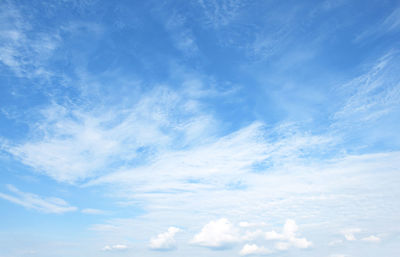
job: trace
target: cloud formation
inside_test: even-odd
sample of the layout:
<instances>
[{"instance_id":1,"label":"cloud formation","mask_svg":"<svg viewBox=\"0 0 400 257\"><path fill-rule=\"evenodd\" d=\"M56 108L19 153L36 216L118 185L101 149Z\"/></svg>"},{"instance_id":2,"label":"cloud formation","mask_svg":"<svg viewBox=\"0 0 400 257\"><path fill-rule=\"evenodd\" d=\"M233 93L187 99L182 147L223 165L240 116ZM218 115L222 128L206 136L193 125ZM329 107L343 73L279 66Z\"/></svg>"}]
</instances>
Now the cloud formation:
<instances>
[{"instance_id":1,"label":"cloud formation","mask_svg":"<svg viewBox=\"0 0 400 257\"><path fill-rule=\"evenodd\" d=\"M155 237L150 240L149 248L153 250L164 251L172 250L176 248L176 242L174 236L175 238L176 233L181 232L181 229L174 227L170 227L167 232L161 233L159 234Z\"/></svg>"},{"instance_id":2,"label":"cloud formation","mask_svg":"<svg viewBox=\"0 0 400 257\"><path fill-rule=\"evenodd\" d=\"M239 232L231 222L224 218L212 221L211 221L203 227L199 233L195 235L191 241L191 244L209 248L214 249L224 249L229 248L240 241Z\"/></svg>"},{"instance_id":3,"label":"cloud formation","mask_svg":"<svg viewBox=\"0 0 400 257\"><path fill-rule=\"evenodd\" d=\"M28 209L36 210L40 212L47 213L54 213L59 214L67 212L72 212L77 210L77 207L71 206L64 200L60 198L52 197L42 197L32 193L23 192L18 189L12 185L7 185L8 190L13 194L0 193L0 198L2 198L9 201L22 206Z\"/></svg>"},{"instance_id":4,"label":"cloud formation","mask_svg":"<svg viewBox=\"0 0 400 257\"><path fill-rule=\"evenodd\" d=\"M291 246L298 248L308 248L312 246L312 242L309 241L305 238L301 238L297 237L296 232L298 231L298 227L295 221L291 219L287 219L285 223L281 234L274 231L270 231L265 233L265 239L268 240L279 240L284 242L280 242L276 243L276 248L279 250L286 250Z\"/></svg>"},{"instance_id":5,"label":"cloud formation","mask_svg":"<svg viewBox=\"0 0 400 257\"><path fill-rule=\"evenodd\" d=\"M375 243L382 241L381 240L378 236L372 235L370 235L370 236L362 238L361 240L366 242L370 242Z\"/></svg>"},{"instance_id":6,"label":"cloud formation","mask_svg":"<svg viewBox=\"0 0 400 257\"><path fill-rule=\"evenodd\" d=\"M101 250L104 251L122 251L128 249L128 246L123 244L117 244L113 245L107 245Z\"/></svg>"},{"instance_id":7,"label":"cloud formation","mask_svg":"<svg viewBox=\"0 0 400 257\"><path fill-rule=\"evenodd\" d=\"M260 247L255 244L245 244L241 250L239 254L242 256L255 255L264 255L271 254L272 252L272 251L264 247Z\"/></svg>"}]
</instances>

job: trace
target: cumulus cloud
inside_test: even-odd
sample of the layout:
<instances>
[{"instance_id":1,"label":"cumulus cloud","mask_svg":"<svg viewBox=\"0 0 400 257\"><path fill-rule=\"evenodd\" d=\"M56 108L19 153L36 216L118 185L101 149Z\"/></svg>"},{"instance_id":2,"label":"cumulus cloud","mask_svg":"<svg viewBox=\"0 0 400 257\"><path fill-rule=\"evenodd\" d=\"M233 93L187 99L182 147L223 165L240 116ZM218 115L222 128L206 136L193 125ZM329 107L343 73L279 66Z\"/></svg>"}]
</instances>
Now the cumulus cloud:
<instances>
[{"instance_id":1,"label":"cumulus cloud","mask_svg":"<svg viewBox=\"0 0 400 257\"><path fill-rule=\"evenodd\" d=\"M298 248L308 248L313 244L305 238L300 238L296 236L296 232L298 231L298 227L295 221L291 219L287 219L285 223L283 228L282 233L278 233L275 231L270 231L265 233L265 239L268 240L278 240L282 241L275 244L276 249L281 250L286 250L292 246Z\"/></svg>"},{"instance_id":2,"label":"cumulus cloud","mask_svg":"<svg viewBox=\"0 0 400 257\"><path fill-rule=\"evenodd\" d=\"M260 247L255 244L247 244L245 245L244 245L239 254L242 256L253 255L264 255L272 253L272 251L264 247Z\"/></svg>"},{"instance_id":3,"label":"cumulus cloud","mask_svg":"<svg viewBox=\"0 0 400 257\"><path fill-rule=\"evenodd\" d=\"M78 207L71 206L65 201L62 199L54 197L42 197L32 193L23 192L11 185L7 185L8 190L13 194L9 195L11 194L0 193L0 198L2 198L9 201L22 206L29 209L33 209L41 212L48 213L63 213L67 212L76 211Z\"/></svg>"},{"instance_id":4,"label":"cumulus cloud","mask_svg":"<svg viewBox=\"0 0 400 257\"><path fill-rule=\"evenodd\" d=\"M362 238L361 240L363 241L376 243L381 241L382 240L378 237L373 235L370 235L370 236Z\"/></svg>"},{"instance_id":5,"label":"cumulus cloud","mask_svg":"<svg viewBox=\"0 0 400 257\"><path fill-rule=\"evenodd\" d=\"M213 249L223 249L232 247L236 243L240 241L239 233L237 229L231 222L224 218L214 221L212 221L205 225L199 233L195 235L191 242L192 244L200 246L207 247Z\"/></svg>"},{"instance_id":6,"label":"cumulus cloud","mask_svg":"<svg viewBox=\"0 0 400 257\"><path fill-rule=\"evenodd\" d=\"M170 227L167 232L161 233L159 234L155 237L150 240L150 249L155 250L165 251L168 250L172 250L176 248L175 234L181 231L181 229L174 227Z\"/></svg>"},{"instance_id":7,"label":"cumulus cloud","mask_svg":"<svg viewBox=\"0 0 400 257\"><path fill-rule=\"evenodd\" d=\"M120 251L128 249L128 246L123 244L117 244L113 245L107 245L101 250L106 251Z\"/></svg>"}]
</instances>

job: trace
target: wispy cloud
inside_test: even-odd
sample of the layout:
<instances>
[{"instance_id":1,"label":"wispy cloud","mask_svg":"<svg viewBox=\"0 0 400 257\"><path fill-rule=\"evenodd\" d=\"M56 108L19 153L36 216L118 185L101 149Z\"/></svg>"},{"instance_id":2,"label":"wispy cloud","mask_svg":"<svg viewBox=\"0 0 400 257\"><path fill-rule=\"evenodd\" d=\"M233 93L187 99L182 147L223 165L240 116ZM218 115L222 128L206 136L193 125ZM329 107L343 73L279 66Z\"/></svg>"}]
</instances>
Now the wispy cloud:
<instances>
[{"instance_id":1,"label":"wispy cloud","mask_svg":"<svg viewBox=\"0 0 400 257\"><path fill-rule=\"evenodd\" d=\"M27 19L28 16L23 15L17 7L8 1L6 1L1 3L0 20L2 25L0 28L0 61L14 72L16 76L32 78L33 77L47 78L52 74L45 66L45 62L57 47L59 43L60 39L57 34L39 33L35 33L32 37L32 27L30 23Z\"/></svg>"},{"instance_id":2,"label":"wispy cloud","mask_svg":"<svg viewBox=\"0 0 400 257\"><path fill-rule=\"evenodd\" d=\"M8 190L13 194L0 193L0 198L2 198L9 201L22 206L28 209L36 210L40 212L47 213L55 213L60 214L62 213L75 211L78 209L74 206L70 206L67 202L60 198L52 197L42 197L32 193L23 192L11 185L7 185Z\"/></svg>"},{"instance_id":3,"label":"wispy cloud","mask_svg":"<svg viewBox=\"0 0 400 257\"><path fill-rule=\"evenodd\" d=\"M398 82L400 75L398 67L399 58L397 53L392 52L385 55L373 66L371 70L357 78L342 86L342 90L348 91L350 96L347 99L342 109L334 114L334 118L340 122L340 126L342 129L345 124L355 124L355 121L360 122L368 122L379 119L381 117L391 112L394 108L398 107L400 98L400 85Z\"/></svg>"},{"instance_id":4,"label":"wispy cloud","mask_svg":"<svg viewBox=\"0 0 400 257\"><path fill-rule=\"evenodd\" d=\"M365 41L369 42L368 41L368 39L378 39L386 35L388 35L396 33L400 28L400 8L398 7L397 7L383 19L376 23L372 26L365 30L361 33L355 37L354 42L361 43Z\"/></svg>"},{"instance_id":5,"label":"wispy cloud","mask_svg":"<svg viewBox=\"0 0 400 257\"><path fill-rule=\"evenodd\" d=\"M196 110L195 99L186 99L185 96L165 87L159 87L144 96L135 104L127 108L118 106L116 110L104 110L95 108L91 110L69 108L55 103L42 111L43 119L32 128L32 132L39 135L32 140L20 145L9 145L4 148L11 153L25 164L59 181L73 183L99 174L102 168L111 166L118 167L131 163L135 167L142 159L150 158L156 153L172 145L179 137L179 142L182 147L194 140L204 132L213 122L212 117ZM117 117L112 113L118 113Z\"/></svg>"},{"instance_id":6,"label":"wispy cloud","mask_svg":"<svg viewBox=\"0 0 400 257\"><path fill-rule=\"evenodd\" d=\"M104 251L123 251L128 249L128 246L123 244L117 244L113 245L107 245L101 250Z\"/></svg>"},{"instance_id":7,"label":"wispy cloud","mask_svg":"<svg viewBox=\"0 0 400 257\"><path fill-rule=\"evenodd\" d=\"M370 236L362 238L361 240L363 241L375 243L380 242L381 240L378 236L372 235L370 235Z\"/></svg>"},{"instance_id":8,"label":"wispy cloud","mask_svg":"<svg viewBox=\"0 0 400 257\"><path fill-rule=\"evenodd\" d=\"M89 214L98 215L107 214L107 212L102 210L90 208L84 208L86 209L82 209L81 212L85 214Z\"/></svg>"},{"instance_id":9,"label":"wispy cloud","mask_svg":"<svg viewBox=\"0 0 400 257\"><path fill-rule=\"evenodd\" d=\"M240 8L244 5L243 1L233 0L224 0L220 1L212 0L199 0L198 2L203 9L205 17L205 24L210 25L217 28L217 27L224 26L228 24L237 16L240 11Z\"/></svg>"}]
</instances>

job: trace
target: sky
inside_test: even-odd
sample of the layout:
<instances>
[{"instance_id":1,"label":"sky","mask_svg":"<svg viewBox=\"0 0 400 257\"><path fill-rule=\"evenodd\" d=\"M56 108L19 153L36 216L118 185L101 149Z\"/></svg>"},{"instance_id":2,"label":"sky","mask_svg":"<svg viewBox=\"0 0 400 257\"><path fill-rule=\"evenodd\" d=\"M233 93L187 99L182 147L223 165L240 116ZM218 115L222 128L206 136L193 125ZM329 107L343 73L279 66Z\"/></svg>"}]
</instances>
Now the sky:
<instances>
[{"instance_id":1,"label":"sky","mask_svg":"<svg viewBox=\"0 0 400 257\"><path fill-rule=\"evenodd\" d=\"M307 257L399 257L400 251L400 2L388 0L262 1L238 0L110 1L100 0L0 0L0 257L232 257L236 256Z\"/></svg>"}]
</instances>

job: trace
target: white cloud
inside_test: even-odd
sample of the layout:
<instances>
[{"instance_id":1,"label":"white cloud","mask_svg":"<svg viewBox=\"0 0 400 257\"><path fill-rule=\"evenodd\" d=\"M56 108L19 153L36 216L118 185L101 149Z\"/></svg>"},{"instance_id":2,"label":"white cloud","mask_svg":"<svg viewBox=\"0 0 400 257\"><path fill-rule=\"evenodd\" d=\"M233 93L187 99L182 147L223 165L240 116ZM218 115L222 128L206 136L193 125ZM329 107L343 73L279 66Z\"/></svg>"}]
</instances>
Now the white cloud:
<instances>
[{"instance_id":1,"label":"white cloud","mask_svg":"<svg viewBox=\"0 0 400 257\"><path fill-rule=\"evenodd\" d=\"M253 222L247 222L243 221L239 223L239 227L247 228L256 227L262 227L268 225L264 222L259 222L261 223Z\"/></svg>"},{"instance_id":2,"label":"white cloud","mask_svg":"<svg viewBox=\"0 0 400 257\"><path fill-rule=\"evenodd\" d=\"M213 249L223 249L232 247L235 244L240 241L239 235L239 231L235 228L233 224L226 219L223 218L218 220L210 222L203 227L199 233L195 235L191 242L192 244L200 246L207 247Z\"/></svg>"},{"instance_id":3,"label":"white cloud","mask_svg":"<svg viewBox=\"0 0 400 257\"><path fill-rule=\"evenodd\" d=\"M347 126L352 125L353 127L356 123L367 122L371 122L391 113L398 105L400 98L400 85L397 80L400 78L399 67L399 55L393 52L389 52L389 53L380 58L370 70L364 74L343 85L340 89L347 94L346 100L342 108L333 115L336 121L333 125L343 129Z\"/></svg>"},{"instance_id":4,"label":"white cloud","mask_svg":"<svg viewBox=\"0 0 400 257\"><path fill-rule=\"evenodd\" d=\"M199 5L203 8L204 14L207 20L205 25L210 25L216 28L218 27L227 25L234 20L240 11L240 9L243 5L243 1L233 0L222 0L218 1L214 0L199 0Z\"/></svg>"},{"instance_id":5,"label":"white cloud","mask_svg":"<svg viewBox=\"0 0 400 257\"><path fill-rule=\"evenodd\" d=\"M181 229L174 227L170 227L167 232L161 233L159 234L155 237L150 240L150 249L155 250L165 251L168 250L172 250L176 248L176 242L174 238L176 233L180 232L182 230Z\"/></svg>"},{"instance_id":6,"label":"white cloud","mask_svg":"<svg viewBox=\"0 0 400 257\"><path fill-rule=\"evenodd\" d=\"M276 248L279 250L285 250L289 248L291 246L293 246L297 248L308 248L313 244L305 238L300 238L296 237L296 232L298 231L298 227L295 221L291 219L287 219L285 223L281 234L274 231L266 232L265 235L265 239L268 240L281 240L285 242L280 242L276 243Z\"/></svg>"},{"instance_id":7,"label":"white cloud","mask_svg":"<svg viewBox=\"0 0 400 257\"><path fill-rule=\"evenodd\" d=\"M208 131L212 131L213 118L194 109L186 110L181 107L190 101L195 101L179 93L166 87L158 87L142 96L138 101L128 107L122 106L107 108L103 110L99 109L86 110L54 104L41 111L42 119L33 126L31 124L32 134L38 135L31 140L18 145L9 144L3 148L23 163L32 167L37 171L45 174L58 181L71 183L75 183L103 172L105 167L115 167L109 171L118 168L128 161L134 163L156 157L159 152L165 151L178 143L182 147L195 141L201 136L208 136Z\"/></svg>"},{"instance_id":8,"label":"white cloud","mask_svg":"<svg viewBox=\"0 0 400 257\"><path fill-rule=\"evenodd\" d=\"M252 255L266 255L272 253L272 251L264 247L260 247L255 244L247 244L245 245L244 245L239 254L243 256Z\"/></svg>"},{"instance_id":9,"label":"white cloud","mask_svg":"<svg viewBox=\"0 0 400 257\"><path fill-rule=\"evenodd\" d=\"M0 198L2 198L9 201L22 206L29 209L33 209L41 212L48 213L62 213L74 211L78 210L75 206L70 206L67 202L62 199L54 197L41 197L35 194L31 193L22 192L12 185L7 185L8 189L13 193L12 195L8 194L0 193Z\"/></svg>"},{"instance_id":10,"label":"white cloud","mask_svg":"<svg viewBox=\"0 0 400 257\"><path fill-rule=\"evenodd\" d=\"M107 245L101 250L106 251L122 251L128 249L128 246L123 244L117 244L113 245Z\"/></svg>"},{"instance_id":11,"label":"white cloud","mask_svg":"<svg viewBox=\"0 0 400 257\"><path fill-rule=\"evenodd\" d=\"M360 233L361 231L361 229L357 228L352 228L348 229L342 230L342 234L343 234L346 240L351 241L355 241L356 239L355 235L356 233Z\"/></svg>"},{"instance_id":12,"label":"white cloud","mask_svg":"<svg viewBox=\"0 0 400 257\"><path fill-rule=\"evenodd\" d=\"M81 212L85 214L105 214L106 212L102 210L90 208L85 208L87 209L82 209Z\"/></svg>"},{"instance_id":13,"label":"white cloud","mask_svg":"<svg viewBox=\"0 0 400 257\"><path fill-rule=\"evenodd\" d=\"M378 237L373 235L370 235L370 236L362 238L361 240L363 241L376 243L381 241L382 240Z\"/></svg>"},{"instance_id":14,"label":"white cloud","mask_svg":"<svg viewBox=\"0 0 400 257\"><path fill-rule=\"evenodd\" d=\"M2 2L0 6L0 22L2 25L0 28L0 62L7 66L16 76L32 78L35 77L47 78L52 73L46 69L46 61L52 54L57 47L60 40L57 33L32 33L32 24L29 18L31 16L25 14L11 2Z\"/></svg>"}]
</instances>

